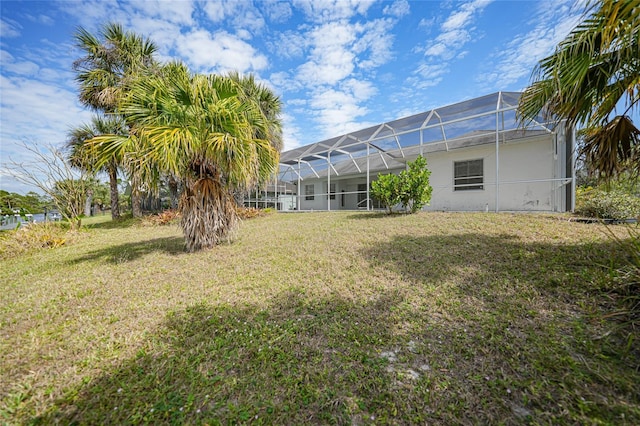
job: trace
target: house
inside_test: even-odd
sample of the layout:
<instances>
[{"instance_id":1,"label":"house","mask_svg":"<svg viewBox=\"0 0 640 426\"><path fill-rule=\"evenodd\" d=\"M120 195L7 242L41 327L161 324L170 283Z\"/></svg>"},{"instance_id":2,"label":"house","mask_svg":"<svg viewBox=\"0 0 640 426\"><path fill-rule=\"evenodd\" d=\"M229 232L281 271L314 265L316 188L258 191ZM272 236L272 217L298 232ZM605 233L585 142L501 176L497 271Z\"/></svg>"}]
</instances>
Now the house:
<instances>
[{"instance_id":1,"label":"house","mask_svg":"<svg viewBox=\"0 0 640 426\"><path fill-rule=\"evenodd\" d=\"M563 122L547 122L541 118L522 128L516 120L516 110L521 92L499 92L402 118L281 153L278 179L270 184L271 191L265 191L263 198L282 210L369 210L384 207L369 195L370 184L379 174L398 173L420 154L426 158L431 172L432 200L425 210L454 211L536 211L562 212L573 210L575 202L574 157L575 131ZM286 193L278 193L278 188L286 188Z\"/></svg>"}]
</instances>

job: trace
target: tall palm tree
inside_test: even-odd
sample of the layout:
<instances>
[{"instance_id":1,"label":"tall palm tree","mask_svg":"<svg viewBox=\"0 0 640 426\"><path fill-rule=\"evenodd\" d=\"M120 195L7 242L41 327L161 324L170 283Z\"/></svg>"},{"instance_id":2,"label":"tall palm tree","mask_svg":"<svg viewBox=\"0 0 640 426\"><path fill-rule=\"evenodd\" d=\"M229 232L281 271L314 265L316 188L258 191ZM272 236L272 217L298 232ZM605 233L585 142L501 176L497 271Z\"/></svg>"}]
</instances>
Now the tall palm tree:
<instances>
[{"instance_id":1,"label":"tall palm tree","mask_svg":"<svg viewBox=\"0 0 640 426\"><path fill-rule=\"evenodd\" d=\"M118 135L126 137L129 133L128 125L117 115L113 115L108 117L102 116L94 116L90 123L86 123L70 131L67 146L70 149L69 158L73 166L89 171L97 172L104 171L108 173L110 184L110 192L111 214L113 220L120 218L119 207L118 184L117 178L118 168L123 165L124 157L122 152L117 151L109 153L104 162L100 161L98 157L106 154L91 149L87 141L101 135Z\"/></svg>"},{"instance_id":2,"label":"tall palm tree","mask_svg":"<svg viewBox=\"0 0 640 426\"><path fill-rule=\"evenodd\" d=\"M182 216L181 225L185 236L187 251L193 251L210 247L230 238L238 222L232 190L251 187L270 178L276 170L279 157L279 137L280 122L277 114L267 115L257 100L247 95L233 79L227 76L191 74L185 66L179 63L171 63L166 66L160 74L139 79L124 98L119 111L133 124L131 137L139 140L144 152L138 154L141 169L145 169L151 160L163 171L175 174L185 183L179 205ZM124 138L110 137L98 137L93 140L94 145L127 143ZM272 106L279 111L280 103L275 97Z\"/></svg>"},{"instance_id":3,"label":"tall palm tree","mask_svg":"<svg viewBox=\"0 0 640 426\"><path fill-rule=\"evenodd\" d=\"M128 86L136 77L139 73L148 71L156 65L154 58L157 47L150 39L146 39L132 32L125 31L120 24L108 23L102 27L97 37L80 26L74 36L77 46L85 55L74 62L73 66L80 89L79 99L85 105L95 110L111 113L115 112L119 101Z\"/></svg>"},{"instance_id":4,"label":"tall palm tree","mask_svg":"<svg viewBox=\"0 0 640 426\"><path fill-rule=\"evenodd\" d=\"M281 152L283 145L281 123L278 118L281 113L281 100L269 88L256 82L255 78L252 74L246 75L233 71L228 74L232 82L236 87L240 96L243 101L251 100L251 102L255 102L260 109L262 114L266 117L270 126L267 134L256 133L255 137L269 140L275 150ZM237 202L241 202L248 192L254 192L257 187L238 189L234 195ZM261 128L255 127L254 132L260 132ZM261 185L265 182L257 182L257 186Z\"/></svg>"},{"instance_id":5,"label":"tall palm tree","mask_svg":"<svg viewBox=\"0 0 640 426\"><path fill-rule=\"evenodd\" d=\"M553 54L541 60L534 72L533 82L521 96L518 110L521 121L526 122L540 114L566 119L569 125L585 127L585 143L582 150L588 162L602 177L609 178L626 169L640 170L640 131L633 123L628 115L640 106L640 0L604 0L588 2L584 20L557 46Z\"/></svg>"},{"instance_id":6,"label":"tall palm tree","mask_svg":"<svg viewBox=\"0 0 640 426\"><path fill-rule=\"evenodd\" d=\"M80 86L79 100L86 106L94 110L109 114L115 114L120 100L127 91L129 86L142 74L152 73L158 67L154 57L157 48L153 42L132 32L125 31L121 25L113 23L105 24L96 37L81 26L74 35L76 46L81 49L84 55L73 63L73 67L76 73L76 80ZM134 174L129 176L132 189L132 208L134 216L141 216L142 212L140 207L141 195L139 184L139 177ZM113 163L118 166L122 164ZM118 172L111 170L114 174Z\"/></svg>"}]
</instances>

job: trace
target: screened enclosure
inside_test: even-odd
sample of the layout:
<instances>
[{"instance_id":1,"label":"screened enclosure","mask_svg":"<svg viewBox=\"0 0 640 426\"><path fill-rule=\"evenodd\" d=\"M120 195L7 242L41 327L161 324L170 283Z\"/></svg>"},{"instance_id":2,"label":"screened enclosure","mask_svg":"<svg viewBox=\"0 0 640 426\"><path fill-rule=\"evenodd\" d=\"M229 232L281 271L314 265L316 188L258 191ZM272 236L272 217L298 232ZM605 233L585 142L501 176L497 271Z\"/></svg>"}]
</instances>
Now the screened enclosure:
<instances>
[{"instance_id":1,"label":"screened enclosure","mask_svg":"<svg viewBox=\"0 0 640 426\"><path fill-rule=\"evenodd\" d=\"M437 210L546 211L572 211L574 204L574 163L573 158L574 132L562 123L533 120L524 128L515 119L520 92L497 92L342 135L281 153L279 173L269 184L257 189L245 199L245 204L258 207L273 207L279 210L323 210L352 209L369 210L383 207L370 194L370 184L379 174L398 173L419 155L424 155L431 171L432 201L425 209Z\"/></svg>"}]
</instances>

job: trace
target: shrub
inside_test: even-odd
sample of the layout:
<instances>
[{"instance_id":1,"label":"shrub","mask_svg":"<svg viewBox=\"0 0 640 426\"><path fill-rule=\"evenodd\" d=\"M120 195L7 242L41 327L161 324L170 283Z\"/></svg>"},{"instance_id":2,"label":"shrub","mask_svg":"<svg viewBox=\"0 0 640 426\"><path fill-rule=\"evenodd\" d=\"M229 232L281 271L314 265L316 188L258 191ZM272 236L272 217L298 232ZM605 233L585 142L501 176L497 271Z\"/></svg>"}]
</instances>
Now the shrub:
<instances>
[{"instance_id":1,"label":"shrub","mask_svg":"<svg viewBox=\"0 0 640 426\"><path fill-rule=\"evenodd\" d=\"M264 210L252 207L236 206L236 212L238 216L241 220L250 219L257 217L263 216L268 213L267 209Z\"/></svg>"},{"instance_id":2,"label":"shrub","mask_svg":"<svg viewBox=\"0 0 640 426\"><path fill-rule=\"evenodd\" d=\"M640 217L640 198L627 192L617 189L607 191L600 189L594 189L588 187L577 191L576 213L583 216L605 219L621 220L631 218L636 218Z\"/></svg>"},{"instance_id":3,"label":"shrub","mask_svg":"<svg viewBox=\"0 0 640 426\"><path fill-rule=\"evenodd\" d=\"M400 178L398 175L390 174L379 175L377 180L376 180L371 183L371 195L388 208L388 213L391 214L393 206L394 206L400 202L400 195L399 191L400 183Z\"/></svg>"},{"instance_id":4,"label":"shrub","mask_svg":"<svg viewBox=\"0 0 640 426\"><path fill-rule=\"evenodd\" d=\"M431 173L427 168L427 163L425 158L420 155L412 162L408 162L408 169L403 171L398 175L391 174L383 175L379 175L378 179L371 184L372 193L373 197L381 201L388 209L388 213L391 214L393 206L400 204L406 209L413 213L419 210L430 201L432 189L429 183L429 178Z\"/></svg>"},{"instance_id":5,"label":"shrub","mask_svg":"<svg viewBox=\"0 0 640 426\"><path fill-rule=\"evenodd\" d=\"M420 155L412 162L408 162L408 169L400 172L400 201L405 209L409 207L410 212L414 213L419 210L425 205L428 204L431 198L432 188L429 183L429 178L431 173L427 168L427 163L425 158Z\"/></svg>"},{"instance_id":6,"label":"shrub","mask_svg":"<svg viewBox=\"0 0 640 426\"><path fill-rule=\"evenodd\" d=\"M180 215L177 210L170 209L162 212L158 214L152 215L145 218L145 224L148 224L156 226L168 225L176 222Z\"/></svg>"},{"instance_id":7,"label":"shrub","mask_svg":"<svg viewBox=\"0 0 640 426\"><path fill-rule=\"evenodd\" d=\"M41 249L56 248L64 245L68 242L71 235L68 231L68 225L62 223L45 222L41 223L33 223L20 227L15 230L0 232L0 258L9 258L29 251L35 249Z\"/></svg>"}]
</instances>

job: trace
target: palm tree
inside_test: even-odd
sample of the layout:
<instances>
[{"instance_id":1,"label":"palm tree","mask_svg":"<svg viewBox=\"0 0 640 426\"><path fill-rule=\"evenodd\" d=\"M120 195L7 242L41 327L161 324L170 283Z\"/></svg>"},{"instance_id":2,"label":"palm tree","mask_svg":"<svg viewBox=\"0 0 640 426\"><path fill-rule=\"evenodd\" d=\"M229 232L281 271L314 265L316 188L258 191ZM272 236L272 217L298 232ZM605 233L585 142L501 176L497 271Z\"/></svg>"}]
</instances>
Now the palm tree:
<instances>
[{"instance_id":1,"label":"palm tree","mask_svg":"<svg viewBox=\"0 0 640 426\"><path fill-rule=\"evenodd\" d=\"M157 66L153 56L157 49L151 41L132 32L124 31L121 25L112 23L106 25L99 31L99 38L93 35L80 26L75 35L76 45L83 51L84 55L73 63L73 67L76 72L76 80L80 86L79 98L82 103L95 111L99 111L109 114L114 114L121 99L127 91L129 86L139 75L152 72ZM138 177L134 173L130 178L132 189L132 209L134 217L141 216L142 212L140 208L141 196ZM110 169L110 173L116 174L117 170ZM110 177L113 192L113 181ZM112 216L114 211L112 207Z\"/></svg>"},{"instance_id":2,"label":"palm tree","mask_svg":"<svg viewBox=\"0 0 640 426\"><path fill-rule=\"evenodd\" d=\"M85 105L95 110L111 113L115 112L120 98L126 90L127 86L139 73L148 71L156 65L154 57L157 48L153 42L132 32L125 31L120 24L110 23L103 26L99 33L99 38L93 35L80 26L75 34L76 45L85 55L74 62L73 67L76 73L76 80L80 85L79 99Z\"/></svg>"},{"instance_id":3,"label":"palm tree","mask_svg":"<svg viewBox=\"0 0 640 426\"><path fill-rule=\"evenodd\" d=\"M185 66L179 63L170 63L159 74L137 80L123 100L119 110L132 124L132 138L138 140L142 151L136 157L140 159L139 167L143 170L151 170L148 164L153 161L163 172L171 173L183 180L184 186L179 205L182 216L181 223L188 251L209 248L231 237L238 224L233 190L249 188L270 178L276 170L279 157L279 137L280 122L277 113L267 115L256 99L247 95L233 78L227 76L191 74ZM93 140L94 145L127 143L124 138L100 137ZM280 101L273 96L273 107L277 112L280 107ZM260 86L259 91L268 90Z\"/></svg>"},{"instance_id":4,"label":"palm tree","mask_svg":"<svg viewBox=\"0 0 640 426\"><path fill-rule=\"evenodd\" d=\"M281 126L279 118L281 111L281 101L272 91L263 85L257 83L253 74L243 75L233 71L228 74L229 77L236 86L240 96L243 101L247 101L256 102L262 113L267 119L271 126L268 130L268 134L255 133L255 137L269 140L275 150L281 152L283 145ZM237 202L241 202L246 195L246 191L253 192L256 188L248 188L240 189L233 195ZM257 132L261 131L259 127L253 129ZM262 184L262 181L257 184Z\"/></svg>"},{"instance_id":5,"label":"palm tree","mask_svg":"<svg viewBox=\"0 0 640 426\"><path fill-rule=\"evenodd\" d=\"M70 149L69 158L73 166L89 171L97 172L104 171L108 173L110 184L110 192L111 214L113 220L120 218L119 207L118 182L117 178L118 168L123 166L124 157L122 152L110 152L105 161L99 161L98 156L105 153L92 150L87 142L95 137L108 134L113 135L127 136L129 131L125 122L119 116L113 115L108 117L100 116L94 116L89 124L87 123L70 131L67 146Z\"/></svg>"},{"instance_id":6,"label":"palm tree","mask_svg":"<svg viewBox=\"0 0 640 426\"><path fill-rule=\"evenodd\" d=\"M541 113L545 116L566 119L571 126L585 126L585 143L582 149L589 165L604 178L609 178L626 169L640 170L640 131L627 116L640 106L640 0L604 0L590 2L585 12L585 18L557 47L553 54L541 60L534 72L534 82L525 91L520 99L518 112L522 122L527 122ZM624 110L618 115L618 108Z\"/></svg>"}]
</instances>

